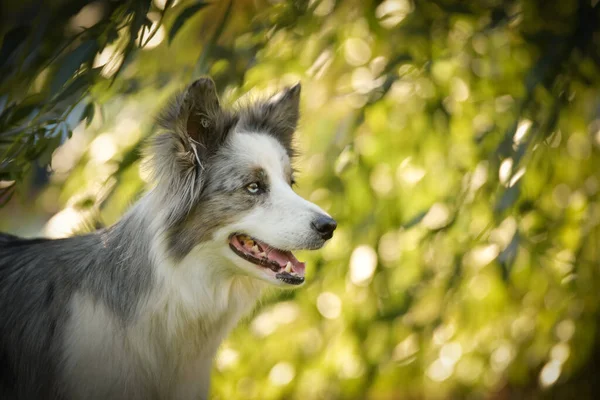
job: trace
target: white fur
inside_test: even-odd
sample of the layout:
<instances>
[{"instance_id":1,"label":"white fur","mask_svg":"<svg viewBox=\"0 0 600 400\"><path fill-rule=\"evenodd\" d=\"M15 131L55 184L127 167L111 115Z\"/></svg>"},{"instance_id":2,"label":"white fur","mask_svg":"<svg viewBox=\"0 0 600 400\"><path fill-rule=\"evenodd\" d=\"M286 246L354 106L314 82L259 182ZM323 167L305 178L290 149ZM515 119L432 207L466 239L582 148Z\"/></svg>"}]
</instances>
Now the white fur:
<instances>
[{"instance_id":1,"label":"white fur","mask_svg":"<svg viewBox=\"0 0 600 400\"><path fill-rule=\"evenodd\" d=\"M280 249L294 249L310 235L310 221L318 214L327 214L322 210L294 193L289 185L290 161L283 147L272 137L262 134L235 133L229 143L240 162L262 167L268 174L270 184L268 201L252 210L234 223L218 230L210 241L197 245L181 262L175 263L167 256L161 224L165 217L160 214L159 196L150 192L132 212L146 213L149 224L148 229L156 233L152 241L151 252L156 279L153 291L139 303L134 321L123 323L105 305L82 293L74 297L71 302L72 317L69 322L64 342L66 356L63 373L70 379L66 382L73 399L206 399L208 395L212 360L221 341L243 316L252 310L267 282L281 285L268 270L254 265L234 254L228 246L229 235L234 232L245 232Z\"/></svg>"},{"instance_id":2,"label":"white fur","mask_svg":"<svg viewBox=\"0 0 600 400\"><path fill-rule=\"evenodd\" d=\"M156 288L140 308L134 324L123 326L104 305L81 295L72 300L73 317L67 331L71 333L65 337L67 359L64 372L70 379L73 398L82 399L204 399L208 397L212 360L219 344L244 314L250 311L260 296L265 283L232 273L231 264L215 254L214 246L204 244L197 247L176 266L165 260L157 266L159 276ZM140 388L158 389L140 393Z\"/></svg>"}]
</instances>

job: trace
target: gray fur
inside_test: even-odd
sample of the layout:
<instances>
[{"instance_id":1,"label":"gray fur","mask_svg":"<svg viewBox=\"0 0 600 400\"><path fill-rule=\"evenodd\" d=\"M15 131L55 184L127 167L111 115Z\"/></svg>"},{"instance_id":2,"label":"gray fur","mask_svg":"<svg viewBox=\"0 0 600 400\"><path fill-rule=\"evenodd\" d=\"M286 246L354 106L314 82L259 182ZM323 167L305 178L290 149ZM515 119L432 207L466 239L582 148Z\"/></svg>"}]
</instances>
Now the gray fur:
<instances>
[{"instance_id":1,"label":"gray fur","mask_svg":"<svg viewBox=\"0 0 600 400\"><path fill-rule=\"evenodd\" d=\"M239 109L238 111L239 119L238 127L245 131L263 132L269 134L278 140L284 147L292 159L296 154L293 144L293 135L297 127L299 116L299 106L301 87L299 83L286 89L281 93L268 100L255 102Z\"/></svg>"},{"instance_id":2,"label":"gray fur","mask_svg":"<svg viewBox=\"0 0 600 400\"><path fill-rule=\"evenodd\" d=\"M65 395L58 384L60 372L58 362L61 358L62 329L69 317L68 304L75 292L82 291L105 304L125 323L133 318L136 304L149 290L152 279L147 246L149 242L144 237L144 221L138 220L136 215L132 214L111 228L88 235L58 240L36 239L22 239L0 233L0 399L61 399Z\"/></svg>"}]
</instances>

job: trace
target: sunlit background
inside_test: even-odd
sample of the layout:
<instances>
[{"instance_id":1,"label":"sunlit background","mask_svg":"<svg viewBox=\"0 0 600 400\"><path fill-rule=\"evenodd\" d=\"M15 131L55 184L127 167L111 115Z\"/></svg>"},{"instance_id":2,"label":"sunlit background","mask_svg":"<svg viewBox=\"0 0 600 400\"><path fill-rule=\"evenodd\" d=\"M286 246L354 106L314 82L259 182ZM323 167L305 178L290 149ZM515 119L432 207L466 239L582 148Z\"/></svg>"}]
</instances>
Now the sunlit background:
<instances>
[{"instance_id":1,"label":"sunlit background","mask_svg":"<svg viewBox=\"0 0 600 400\"><path fill-rule=\"evenodd\" d=\"M62 237L114 223L143 192L147 179L139 158L144 139L153 133L153 118L172 94L203 73L214 77L225 103L272 94L286 85L302 81L302 119L298 135L298 193L327 210L340 224L331 242L320 252L301 254L308 262L307 285L296 291L270 293L253 315L239 325L221 347L214 365L212 399L284 399L591 398L599 392L600 338L598 331L600 296L600 5L594 0L537 1L361 0L261 1L136 1L127 3L137 11L127 14L112 2L57 1L51 9L66 13L64 4L76 4L54 31L67 46L47 63L1 78L0 117L38 92L42 97L24 122L0 118L5 132L25 132L59 108L61 118L43 124L40 138L50 142L39 154L25 156L9 145L22 138L0 133L1 188L17 187L0 212L0 230L27 236ZM32 3L8 6L2 30L5 50L8 33ZM105 22L123 15L126 28L111 29ZM22 56L4 59L23 63L30 47L16 48ZM131 28L141 11L144 30ZM91 75L90 80L70 91L79 77ZM12 71L7 60L0 71Z\"/></svg>"}]
</instances>

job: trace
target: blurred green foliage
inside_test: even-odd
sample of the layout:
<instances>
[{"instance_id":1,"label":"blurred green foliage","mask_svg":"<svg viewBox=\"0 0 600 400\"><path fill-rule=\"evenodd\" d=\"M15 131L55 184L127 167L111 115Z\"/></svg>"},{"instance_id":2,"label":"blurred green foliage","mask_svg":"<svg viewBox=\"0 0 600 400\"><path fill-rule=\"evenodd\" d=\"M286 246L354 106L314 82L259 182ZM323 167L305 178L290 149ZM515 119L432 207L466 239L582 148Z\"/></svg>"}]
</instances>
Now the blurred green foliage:
<instances>
[{"instance_id":1,"label":"blurred green foliage","mask_svg":"<svg viewBox=\"0 0 600 400\"><path fill-rule=\"evenodd\" d=\"M139 159L143 139L153 132L153 116L171 94L202 73L212 75L227 102L268 93L301 79L303 85L303 120L298 136L299 193L329 211L340 223L334 239L320 252L302 254L309 264L307 284L295 292L274 292L224 343L215 362L213 398L220 399L576 398L593 398L598 391L600 291L600 4L587 0L543 1L355 0L197 2L199 1L137 1L122 2L66 2L44 16L45 24L2 26L2 54L14 47L13 56L0 58L0 189L16 178L23 188L1 212L0 228L33 236L44 222L46 235L59 236L85 225L114 223L143 190L145 175ZM22 177L34 159L43 167L54 150L48 184ZM81 24L82 15L101 17L92 25ZM138 50L142 30L148 45ZM64 118L77 109L71 123Z\"/></svg>"}]
</instances>

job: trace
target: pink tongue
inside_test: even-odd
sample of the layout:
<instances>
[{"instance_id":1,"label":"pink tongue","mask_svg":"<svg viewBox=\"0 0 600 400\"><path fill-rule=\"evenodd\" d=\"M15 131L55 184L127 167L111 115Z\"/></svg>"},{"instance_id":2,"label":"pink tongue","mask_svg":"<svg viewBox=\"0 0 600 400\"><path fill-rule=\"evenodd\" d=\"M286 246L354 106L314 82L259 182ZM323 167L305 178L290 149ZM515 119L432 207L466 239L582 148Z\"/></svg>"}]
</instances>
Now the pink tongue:
<instances>
[{"instance_id":1,"label":"pink tongue","mask_svg":"<svg viewBox=\"0 0 600 400\"><path fill-rule=\"evenodd\" d=\"M278 249L274 249L268 252L268 258L278 263L280 266L285 267L288 261L292 263L292 267L294 272L298 274L303 275L305 270L305 264L297 260L294 255L290 252L277 250Z\"/></svg>"}]
</instances>

